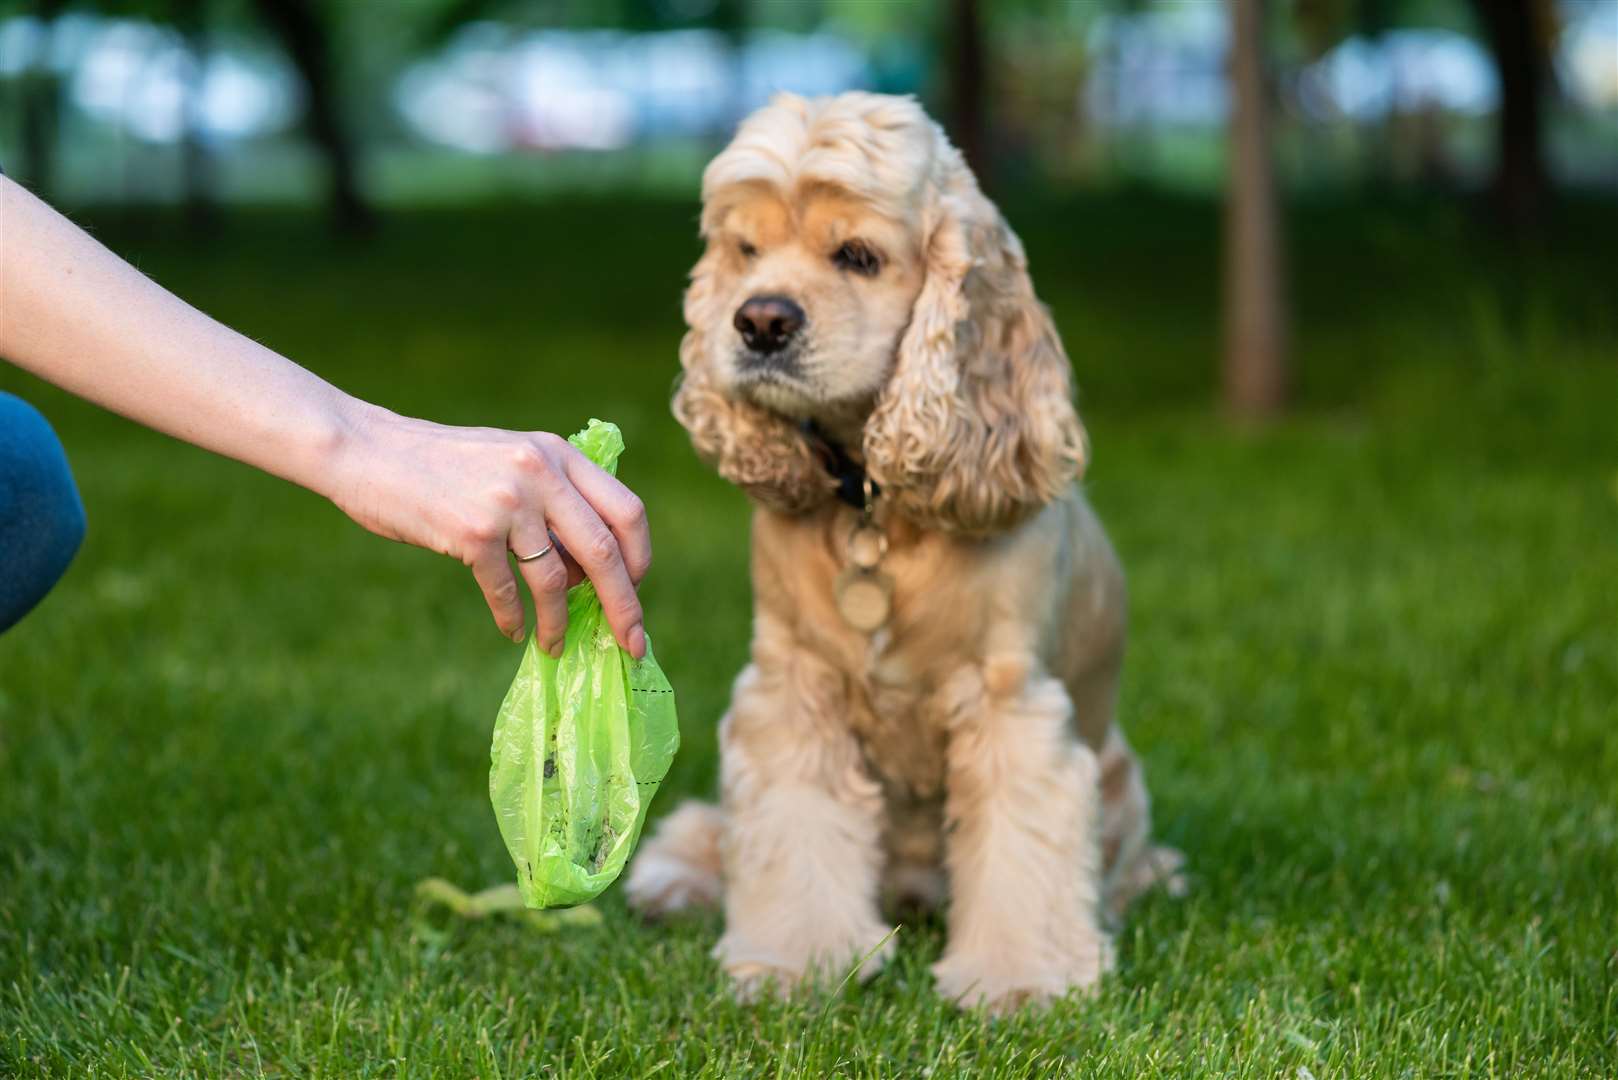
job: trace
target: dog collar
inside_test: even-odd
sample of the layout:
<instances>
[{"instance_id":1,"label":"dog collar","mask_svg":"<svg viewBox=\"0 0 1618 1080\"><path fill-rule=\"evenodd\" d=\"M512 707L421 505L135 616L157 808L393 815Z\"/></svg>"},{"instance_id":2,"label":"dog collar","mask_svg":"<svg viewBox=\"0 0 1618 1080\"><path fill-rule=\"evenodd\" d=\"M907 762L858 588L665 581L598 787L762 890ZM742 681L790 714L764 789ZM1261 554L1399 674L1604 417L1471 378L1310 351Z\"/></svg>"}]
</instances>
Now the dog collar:
<instances>
[{"instance_id":1,"label":"dog collar","mask_svg":"<svg viewBox=\"0 0 1618 1080\"><path fill-rule=\"evenodd\" d=\"M874 522L874 504L880 490L860 463L854 461L842 447L823 433L812 420L805 420L801 427L824 467L837 483L837 498L860 512L861 516L849 534L844 553L849 563L834 581L834 593L837 607L844 620L852 629L867 635L877 633L888 621L893 611L894 577L882 570L881 563L888 550L888 539L883 529Z\"/></svg>"},{"instance_id":2,"label":"dog collar","mask_svg":"<svg viewBox=\"0 0 1618 1080\"><path fill-rule=\"evenodd\" d=\"M800 426L826 471L837 483L836 493L839 500L855 509L868 512L867 496L874 499L880 492L880 488L869 479L863 466L851 458L841 445L826 436L813 420L804 420Z\"/></svg>"}]
</instances>

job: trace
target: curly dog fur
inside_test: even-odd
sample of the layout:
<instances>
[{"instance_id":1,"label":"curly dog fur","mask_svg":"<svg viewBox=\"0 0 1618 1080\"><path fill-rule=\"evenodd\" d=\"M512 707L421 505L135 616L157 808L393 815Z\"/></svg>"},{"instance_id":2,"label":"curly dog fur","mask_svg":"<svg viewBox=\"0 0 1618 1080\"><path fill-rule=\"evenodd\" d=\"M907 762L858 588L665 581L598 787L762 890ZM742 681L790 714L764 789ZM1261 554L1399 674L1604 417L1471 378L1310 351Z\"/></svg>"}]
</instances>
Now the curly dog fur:
<instances>
[{"instance_id":1,"label":"curly dog fur","mask_svg":"<svg viewBox=\"0 0 1618 1080\"><path fill-rule=\"evenodd\" d=\"M1034 295L1022 246L937 125L910 99L854 93L810 101L784 94L748 119L703 176L705 246L685 296L684 374L672 406L700 456L754 500L751 570L756 604L752 650L721 726L722 804L681 806L644 845L627 882L631 903L648 916L722 903L727 927L714 953L745 994L880 967L894 946L883 906L948 904L949 943L934 972L941 994L1002 1010L1090 986L1113 964L1108 921L1154 882L1178 886L1178 854L1150 845L1148 797L1139 765L1114 719L1125 632L1125 592L1118 559L1077 485L1088 443L1073 403L1070 366L1049 315ZM857 631L840 617L834 595L860 511L840 501L817 440L836 441L878 486L874 520L888 539L881 570L892 578L892 615L874 634ZM765 353L739 333L742 307L757 300L794 315Z\"/></svg>"}]
</instances>

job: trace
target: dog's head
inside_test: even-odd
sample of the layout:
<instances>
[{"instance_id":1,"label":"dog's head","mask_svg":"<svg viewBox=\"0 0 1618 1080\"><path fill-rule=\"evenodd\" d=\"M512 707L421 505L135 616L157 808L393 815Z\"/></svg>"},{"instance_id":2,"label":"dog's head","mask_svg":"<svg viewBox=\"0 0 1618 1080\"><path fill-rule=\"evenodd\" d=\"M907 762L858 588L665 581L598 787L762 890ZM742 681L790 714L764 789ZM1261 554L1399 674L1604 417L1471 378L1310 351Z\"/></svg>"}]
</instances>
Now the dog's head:
<instances>
[{"instance_id":1,"label":"dog's head","mask_svg":"<svg viewBox=\"0 0 1618 1080\"><path fill-rule=\"evenodd\" d=\"M936 124L908 98L853 93L811 101L784 94L750 117L704 173L702 231L707 248L695 267L685 299L684 375L673 405L699 453L761 503L788 512L806 512L833 496L835 486L803 428L808 419L864 459L866 470L900 512L925 527L979 534L1012 525L1057 496L1084 465L1085 437L1073 407L1069 365L1047 314L1034 296L1021 246Z\"/></svg>"}]
</instances>

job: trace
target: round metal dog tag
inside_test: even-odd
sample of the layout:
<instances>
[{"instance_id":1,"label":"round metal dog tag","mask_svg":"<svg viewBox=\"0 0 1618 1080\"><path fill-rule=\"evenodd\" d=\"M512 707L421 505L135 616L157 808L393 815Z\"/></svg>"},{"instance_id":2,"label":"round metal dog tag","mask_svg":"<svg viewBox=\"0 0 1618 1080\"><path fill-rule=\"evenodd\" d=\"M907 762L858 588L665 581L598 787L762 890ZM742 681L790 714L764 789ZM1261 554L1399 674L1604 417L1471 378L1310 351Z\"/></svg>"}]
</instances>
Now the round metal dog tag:
<instances>
[{"instance_id":1,"label":"round metal dog tag","mask_svg":"<svg viewBox=\"0 0 1618 1080\"><path fill-rule=\"evenodd\" d=\"M892 581L887 575L851 568L839 577L836 587L837 606L844 620L853 628L864 633L870 633L881 627L890 616Z\"/></svg>"},{"instance_id":2,"label":"round metal dog tag","mask_svg":"<svg viewBox=\"0 0 1618 1080\"><path fill-rule=\"evenodd\" d=\"M887 537L883 531L869 524L856 526L848 539L848 558L854 566L867 570L875 569L887 551Z\"/></svg>"}]
</instances>

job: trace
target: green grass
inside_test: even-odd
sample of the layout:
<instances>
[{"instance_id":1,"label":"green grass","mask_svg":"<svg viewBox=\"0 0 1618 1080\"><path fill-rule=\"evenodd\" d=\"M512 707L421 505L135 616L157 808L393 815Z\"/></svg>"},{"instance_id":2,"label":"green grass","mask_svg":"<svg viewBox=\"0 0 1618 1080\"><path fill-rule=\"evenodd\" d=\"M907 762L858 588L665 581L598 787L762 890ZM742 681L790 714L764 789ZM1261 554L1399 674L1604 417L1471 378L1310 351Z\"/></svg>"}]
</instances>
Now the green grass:
<instances>
[{"instance_id":1,"label":"green grass","mask_svg":"<svg viewBox=\"0 0 1618 1080\"><path fill-rule=\"evenodd\" d=\"M943 1006L929 987L942 924L903 927L895 965L834 997L751 1009L731 1003L708 957L718 919L648 929L629 918L616 889L601 901L606 926L546 934L518 922L421 920L412 885L433 874L478 887L512 877L485 795L490 725L519 655L493 628L466 571L442 558L374 540L315 497L153 435L3 370L0 386L27 394L57 421L80 476L92 527L85 551L45 605L0 641L0 1076L891 1075L1317 1077L1608 1077L1618 1072L1618 331L1609 274L1618 210L1576 206L1537 256L1498 249L1457 210L1434 206L1302 207L1292 216L1301 408L1267 431L1233 431L1208 407L1216 340L1217 211L1201 204L1135 201L1012 207L1078 369L1096 454L1088 486L1132 576L1133 628L1122 718L1149 771L1161 837L1187 851L1195 886L1186 900L1147 899L1122 931L1120 970L1093 996L997 1023ZM714 725L748 640L744 501L697 464L666 410L695 207L604 203L399 218L372 248L331 248L300 218L250 217L203 251L148 218L112 223L108 240L181 293L366 397L443 420L572 430L592 414L618 420L630 441L622 473L650 505L658 558L644 591L651 631L680 699L685 746L654 813L714 785Z\"/></svg>"}]
</instances>

